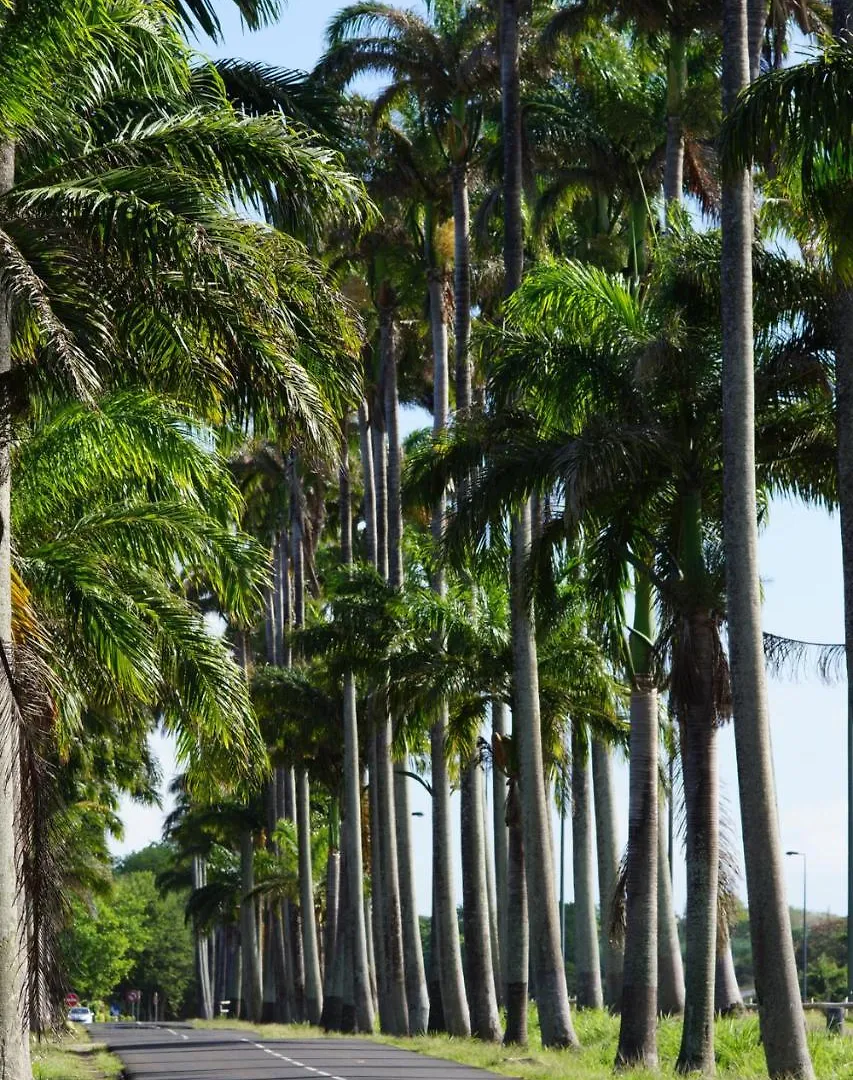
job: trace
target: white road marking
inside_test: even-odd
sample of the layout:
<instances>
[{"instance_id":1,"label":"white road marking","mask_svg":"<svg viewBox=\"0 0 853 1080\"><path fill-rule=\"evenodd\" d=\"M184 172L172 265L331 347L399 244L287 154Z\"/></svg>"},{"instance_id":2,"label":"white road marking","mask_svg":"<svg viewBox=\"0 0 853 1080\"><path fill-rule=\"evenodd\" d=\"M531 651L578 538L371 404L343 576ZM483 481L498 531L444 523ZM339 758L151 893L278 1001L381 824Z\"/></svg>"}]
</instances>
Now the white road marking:
<instances>
[{"instance_id":1,"label":"white road marking","mask_svg":"<svg viewBox=\"0 0 853 1080\"><path fill-rule=\"evenodd\" d=\"M305 1070L317 1076L327 1078L327 1080L345 1080L345 1078L335 1075L315 1067L309 1065L279 1053L259 1043L253 1042L247 1038L241 1038L241 1041L247 1043L264 1052L286 1063Z\"/></svg>"},{"instance_id":2,"label":"white road marking","mask_svg":"<svg viewBox=\"0 0 853 1080\"><path fill-rule=\"evenodd\" d=\"M188 1040L189 1036L184 1033L180 1033L170 1028L164 1029L169 1033L176 1037L180 1037L184 1040Z\"/></svg>"}]
</instances>

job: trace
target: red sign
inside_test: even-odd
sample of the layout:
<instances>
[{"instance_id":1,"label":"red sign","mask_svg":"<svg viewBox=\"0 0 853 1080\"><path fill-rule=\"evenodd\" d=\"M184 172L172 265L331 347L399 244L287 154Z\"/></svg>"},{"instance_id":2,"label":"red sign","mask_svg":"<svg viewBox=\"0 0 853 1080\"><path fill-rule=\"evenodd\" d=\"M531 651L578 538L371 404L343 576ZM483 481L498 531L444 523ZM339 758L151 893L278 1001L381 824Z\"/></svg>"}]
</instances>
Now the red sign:
<instances>
[{"instance_id":1,"label":"red sign","mask_svg":"<svg viewBox=\"0 0 853 1080\"><path fill-rule=\"evenodd\" d=\"M128 1001L134 1003L139 1001L141 997L141 992L138 990L131 990L127 992L126 997Z\"/></svg>"},{"instance_id":2,"label":"red sign","mask_svg":"<svg viewBox=\"0 0 853 1080\"><path fill-rule=\"evenodd\" d=\"M79 1005L79 999L77 995L73 992L69 992L65 998L65 1002L68 1007L73 1007Z\"/></svg>"}]
</instances>

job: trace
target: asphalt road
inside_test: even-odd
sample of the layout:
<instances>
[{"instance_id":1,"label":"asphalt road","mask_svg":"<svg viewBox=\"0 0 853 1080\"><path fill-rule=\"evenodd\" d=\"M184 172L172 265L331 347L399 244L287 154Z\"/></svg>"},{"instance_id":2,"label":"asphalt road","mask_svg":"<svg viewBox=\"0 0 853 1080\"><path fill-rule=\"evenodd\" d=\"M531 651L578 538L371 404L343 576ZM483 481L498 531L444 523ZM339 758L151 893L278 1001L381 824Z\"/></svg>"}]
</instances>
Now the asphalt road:
<instances>
[{"instance_id":1,"label":"asphalt road","mask_svg":"<svg viewBox=\"0 0 853 1080\"><path fill-rule=\"evenodd\" d=\"M364 1040L341 1038L320 1038L301 1040L267 1040L255 1035L232 1030L199 1030L179 1025L116 1024L92 1024L91 1031L94 1040L106 1044L123 1062L128 1080L487 1080L495 1074Z\"/></svg>"}]
</instances>

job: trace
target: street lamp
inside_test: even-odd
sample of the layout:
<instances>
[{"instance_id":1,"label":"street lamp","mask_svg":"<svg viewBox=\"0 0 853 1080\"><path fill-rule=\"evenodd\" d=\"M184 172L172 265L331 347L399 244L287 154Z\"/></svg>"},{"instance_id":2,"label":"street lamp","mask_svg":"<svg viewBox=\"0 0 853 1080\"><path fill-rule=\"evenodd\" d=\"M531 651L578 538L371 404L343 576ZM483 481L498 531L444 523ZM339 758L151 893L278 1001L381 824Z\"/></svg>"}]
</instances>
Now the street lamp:
<instances>
[{"instance_id":1,"label":"street lamp","mask_svg":"<svg viewBox=\"0 0 853 1080\"><path fill-rule=\"evenodd\" d=\"M807 945L807 861L806 854L798 851L791 850L784 853L788 856L802 857L803 861L803 982L802 995L804 1004L807 1000L807 958L808 956Z\"/></svg>"}]
</instances>

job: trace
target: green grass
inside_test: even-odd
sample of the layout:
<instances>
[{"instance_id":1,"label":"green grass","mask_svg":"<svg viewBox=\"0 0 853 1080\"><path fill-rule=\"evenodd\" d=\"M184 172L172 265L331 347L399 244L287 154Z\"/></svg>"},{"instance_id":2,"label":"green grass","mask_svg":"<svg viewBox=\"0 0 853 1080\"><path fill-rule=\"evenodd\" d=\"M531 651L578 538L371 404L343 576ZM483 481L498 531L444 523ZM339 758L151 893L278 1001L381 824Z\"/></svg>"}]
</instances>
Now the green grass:
<instances>
[{"instance_id":1,"label":"green grass","mask_svg":"<svg viewBox=\"0 0 853 1080\"><path fill-rule=\"evenodd\" d=\"M574 1014L575 1026L583 1047L579 1052L543 1050L534 1009L530 1011L530 1046L526 1049L498 1046L441 1035L410 1038L395 1038L375 1035L367 1038L525 1080L611 1080L620 1020L604 1012L590 1011ZM762 1048L759 1042L757 1017L748 1016L718 1021L715 1035L718 1076L724 1080L758 1080L767 1076ZM853 1075L853 1037L831 1036L810 1025L809 1042L818 1080L849 1080ZM632 1080L647 1080L651 1077L675 1077L674 1065L679 1049L681 1025L678 1019L666 1019L660 1023L658 1041L661 1067L657 1075L641 1069L630 1073ZM307 1025L271 1025L253 1026L243 1021L195 1022L198 1027L229 1027L261 1033L267 1038L325 1038L324 1033Z\"/></svg>"},{"instance_id":2,"label":"green grass","mask_svg":"<svg viewBox=\"0 0 853 1080\"><path fill-rule=\"evenodd\" d=\"M118 1080L123 1075L120 1061L108 1052L102 1045L93 1043L86 1032L76 1029L59 1039L33 1040L31 1048L34 1080Z\"/></svg>"}]
</instances>

